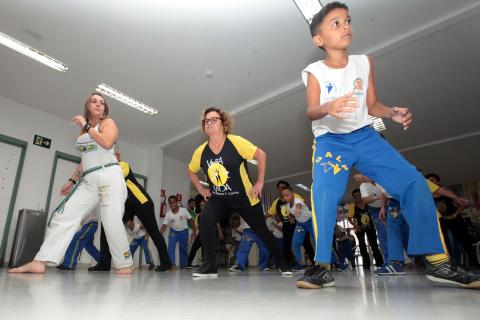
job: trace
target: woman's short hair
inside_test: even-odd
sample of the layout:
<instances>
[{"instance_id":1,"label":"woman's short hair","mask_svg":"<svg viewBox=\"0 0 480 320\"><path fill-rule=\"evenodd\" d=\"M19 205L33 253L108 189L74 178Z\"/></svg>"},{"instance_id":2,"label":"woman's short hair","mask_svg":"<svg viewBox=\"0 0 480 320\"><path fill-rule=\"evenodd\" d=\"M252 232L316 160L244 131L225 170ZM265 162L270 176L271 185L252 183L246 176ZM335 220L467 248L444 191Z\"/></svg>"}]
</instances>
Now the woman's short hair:
<instances>
[{"instance_id":1,"label":"woman's short hair","mask_svg":"<svg viewBox=\"0 0 480 320\"><path fill-rule=\"evenodd\" d=\"M222 123L224 129L224 133L227 134L231 134L233 129L233 119L230 115L230 114L224 111L214 107L209 107L202 112L201 119L201 127L204 132L205 132L205 119L208 113L215 112L220 115L220 119Z\"/></svg>"}]
</instances>

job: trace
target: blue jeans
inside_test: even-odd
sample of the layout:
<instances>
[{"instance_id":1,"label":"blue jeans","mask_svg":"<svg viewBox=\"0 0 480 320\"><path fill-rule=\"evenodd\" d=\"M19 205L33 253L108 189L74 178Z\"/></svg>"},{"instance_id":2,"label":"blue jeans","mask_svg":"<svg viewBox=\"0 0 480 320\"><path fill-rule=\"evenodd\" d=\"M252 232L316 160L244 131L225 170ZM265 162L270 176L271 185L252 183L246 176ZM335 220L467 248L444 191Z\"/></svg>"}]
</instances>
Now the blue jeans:
<instances>
[{"instance_id":1,"label":"blue jeans","mask_svg":"<svg viewBox=\"0 0 480 320\"><path fill-rule=\"evenodd\" d=\"M408 249L410 254L417 255L447 253L442 244L435 205L424 177L408 162L384 139L372 128L367 126L347 134L339 134L327 133L315 138L313 156L312 211L316 242L316 250L315 261L322 263L329 263L331 259L331 247L336 219L337 206L342 199L347 186L350 171L354 165L359 172L382 185L390 195L399 199L405 219L408 223L410 228L410 233Z\"/></svg>"},{"instance_id":2,"label":"blue jeans","mask_svg":"<svg viewBox=\"0 0 480 320\"><path fill-rule=\"evenodd\" d=\"M292 248L295 256L296 264L302 264L302 259L301 248L303 244L304 240L307 235L314 237L313 225L312 224L312 219L305 222L301 222L297 221L292 241Z\"/></svg>"},{"instance_id":3,"label":"blue jeans","mask_svg":"<svg viewBox=\"0 0 480 320\"><path fill-rule=\"evenodd\" d=\"M373 220L376 229L381 251L385 262L388 261L388 240L386 227L386 223L380 220L379 216L380 210L380 208L373 207L369 207L369 212Z\"/></svg>"},{"instance_id":4,"label":"blue jeans","mask_svg":"<svg viewBox=\"0 0 480 320\"><path fill-rule=\"evenodd\" d=\"M171 228L169 232L168 247L168 253L172 264L175 264L176 258L175 260L176 246L178 242L179 248L180 268L186 268L188 261L188 244L189 230L188 228L181 231L177 231Z\"/></svg>"},{"instance_id":5,"label":"blue jeans","mask_svg":"<svg viewBox=\"0 0 480 320\"><path fill-rule=\"evenodd\" d=\"M338 260L339 264L344 265L345 265L345 259L347 258L350 262L353 268L356 265L352 248L352 244L350 240L348 239L341 241L337 241L337 245L339 258Z\"/></svg>"},{"instance_id":6,"label":"blue jeans","mask_svg":"<svg viewBox=\"0 0 480 320\"><path fill-rule=\"evenodd\" d=\"M244 229L238 250L236 254L237 264L241 269L245 269L248 265L248 256L251 248L254 243L256 243L259 249L259 261L258 265L260 269L265 269L268 265L268 260L270 253L266 247L257 235L250 229Z\"/></svg>"},{"instance_id":7,"label":"blue jeans","mask_svg":"<svg viewBox=\"0 0 480 320\"><path fill-rule=\"evenodd\" d=\"M141 246L144 252L147 265L148 264L153 264L152 259L149 251L147 239L146 241L145 237L140 237L142 238L133 239L130 245L130 249L133 259L134 254L138 247L139 246Z\"/></svg>"},{"instance_id":8,"label":"blue jeans","mask_svg":"<svg viewBox=\"0 0 480 320\"><path fill-rule=\"evenodd\" d=\"M62 264L64 266L75 270L77 264L79 255L82 251L85 248L90 255L99 263L100 257L100 253L93 243L95 233L98 227L98 221L91 221L82 226L82 228L77 232L76 232L69 245L65 254Z\"/></svg>"},{"instance_id":9,"label":"blue jeans","mask_svg":"<svg viewBox=\"0 0 480 320\"><path fill-rule=\"evenodd\" d=\"M409 234L409 228L400 208L400 204L397 200L389 199L387 205L387 231L388 243L389 261L398 261L405 262L404 254L404 250L408 252Z\"/></svg>"}]
</instances>

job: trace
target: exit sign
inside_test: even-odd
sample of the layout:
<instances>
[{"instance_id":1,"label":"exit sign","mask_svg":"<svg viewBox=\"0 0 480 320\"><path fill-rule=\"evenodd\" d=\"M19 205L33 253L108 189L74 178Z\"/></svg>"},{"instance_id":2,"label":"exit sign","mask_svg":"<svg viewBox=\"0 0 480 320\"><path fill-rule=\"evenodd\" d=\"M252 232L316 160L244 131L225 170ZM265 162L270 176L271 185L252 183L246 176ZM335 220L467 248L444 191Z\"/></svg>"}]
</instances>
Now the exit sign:
<instances>
[{"instance_id":1,"label":"exit sign","mask_svg":"<svg viewBox=\"0 0 480 320\"><path fill-rule=\"evenodd\" d=\"M36 145L49 149L50 149L51 143L51 139L46 138L35 134L33 144Z\"/></svg>"}]
</instances>

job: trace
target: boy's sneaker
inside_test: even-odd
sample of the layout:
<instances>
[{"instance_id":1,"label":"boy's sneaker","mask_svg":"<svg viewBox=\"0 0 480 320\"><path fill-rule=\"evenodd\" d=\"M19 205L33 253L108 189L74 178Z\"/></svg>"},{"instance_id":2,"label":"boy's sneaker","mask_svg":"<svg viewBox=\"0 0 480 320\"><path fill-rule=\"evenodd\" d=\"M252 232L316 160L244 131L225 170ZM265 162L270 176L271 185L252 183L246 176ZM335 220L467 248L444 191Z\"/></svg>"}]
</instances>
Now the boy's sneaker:
<instances>
[{"instance_id":1,"label":"boy's sneaker","mask_svg":"<svg viewBox=\"0 0 480 320\"><path fill-rule=\"evenodd\" d=\"M427 279L431 281L456 287L480 289L480 275L467 272L467 271L460 267L453 265L451 261L448 261L435 266L427 261L426 266Z\"/></svg>"},{"instance_id":2,"label":"boy's sneaker","mask_svg":"<svg viewBox=\"0 0 480 320\"><path fill-rule=\"evenodd\" d=\"M75 269L68 267L62 264L59 265L55 267L60 270L70 271L75 270Z\"/></svg>"},{"instance_id":3,"label":"boy's sneaker","mask_svg":"<svg viewBox=\"0 0 480 320\"><path fill-rule=\"evenodd\" d=\"M149 271L154 269L155 267L156 266L152 263L150 264L149 265L148 269Z\"/></svg>"},{"instance_id":4,"label":"boy's sneaker","mask_svg":"<svg viewBox=\"0 0 480 320\"><path fill-rule=\"evenodd\" d=\"M341 272L346 271L348 270L348 266L346 264L342 263L338 263L334 266L336 266L336 270Z\"/></svg>"},{"instance_id":5,"label":"boy's sneaker","mask_svg":"<svg viewBox=\"0 0 480 320\"><path fill-rule=\"evenodd\" d=\"M297 264L292 268L292 272L305 272L305 267L303 265Z\"/></svg>"},{"instance_id":6,"label":"boy's sneaker","mask_svg":"<svg viewBox=\"0 0 480 320\"><path fill-rule=\"evenodd\" d=\"M233 266L228 269L230 273L231 272L243 272L244 270L244 269L237 265L235 265Z\"/></svg>"},{"instance_id":7,"label":"boy's sneaker","mask_svg":"<svg viewBox=\"0 0 480 320\"><path fill-rule=\"evenodd\" d=\"M287 263L283 263L280 265L279 272L280 272L282 276L292 276L293 274L290 268Z\"/></svg>"},{"instance_id":8,"label":"boy's sneaker","mask_svg":"<svg viewBox=\"0 0 480 320\"><path fill-rule=\"evenodd\" d=\"M308 270L304 276L297 280L297 287L305 289L319 289L323 287L331 287L335 286L335 282L333 277L329 268L324 267L320 266L315 266Z\"/></svg>"},{"instance_id":9,"label":"boy's sneaker","mask_svg":"<svg viewBox=\"0 0 480 320\"><path fill-rule=\"evenodd\" d=\"M192 269L193 268L192 265L188 265L187 264L186 269Z\"/></svg>"},{"instance_id":10,"label":"boy's sneaker","mask_svg":"<svg viewBox=\"0 0 480 320\"><path fill-rule=\"evenodd\" d=\"M403 267L401 263L396 263L392 261L383 265L374 272L378 275L404 275L405 273Z\"/></svg>"},{"instance_id":11,"label":"boy's sneaker","mask_svg":"<svg viewBox=\"0 0 480 320\"><path fill-rule=\"evenodd\" d=\"M172 269L172 265L170 264L162 264L158 265L155 269L155 271L160 272L164 272L168 271Z\"/></svg>"},{"instance_id":12,"label":"boy's sneaker","mask_svg":"<svg viewBox=\"0 0 480 320\"><path fill-rule=\"evenodd\" d=\"M264 267L266 268L260 268L260 271L268 271L272 270L268 267Z\"/></svg>"},{"instance_id":13,"label":"boy's sneaker","mask_svg":"<svg viewBox=\"0 0 480 320\"><path fill-rule=\"evenodd\" d=\"M218 272L216 266L210 263L204 263L194 272L192 274L193 277L200 278L217 278L218 276Z\"/></svg>"}]
</instances>

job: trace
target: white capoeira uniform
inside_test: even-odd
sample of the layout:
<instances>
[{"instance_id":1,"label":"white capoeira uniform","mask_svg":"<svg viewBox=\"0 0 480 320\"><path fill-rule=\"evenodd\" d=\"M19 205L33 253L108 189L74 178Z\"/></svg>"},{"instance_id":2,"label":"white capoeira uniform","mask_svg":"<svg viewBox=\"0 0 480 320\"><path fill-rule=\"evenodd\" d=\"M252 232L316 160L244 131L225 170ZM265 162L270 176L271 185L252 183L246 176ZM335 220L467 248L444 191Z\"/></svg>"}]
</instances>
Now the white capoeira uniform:
<instances>
[{"instance_id":1,"label":"white capoeira uniform","mask_svg":"<svg viewBox=\"0 0 480 320\"><path fill-rule=\"evenodd\" d=\"M125 268L133 265L127 236L122 219L124 212L124 205L128 194L122 170L117 163L113 148L107 150L98 145L89 134L85 133L78 138L76 146L81 153L82 165L84 174L67 198L65 203L54 211L53 216L47 228L44 242L34 260L52 262L56 264L60 263L71 240L75 233L80 227L82 220L94 209L98 207L99 216L106 234L112 256L113 265L117 268ZM99 130L97 125L93 130Z\"/></svg>"}]
</instances>

